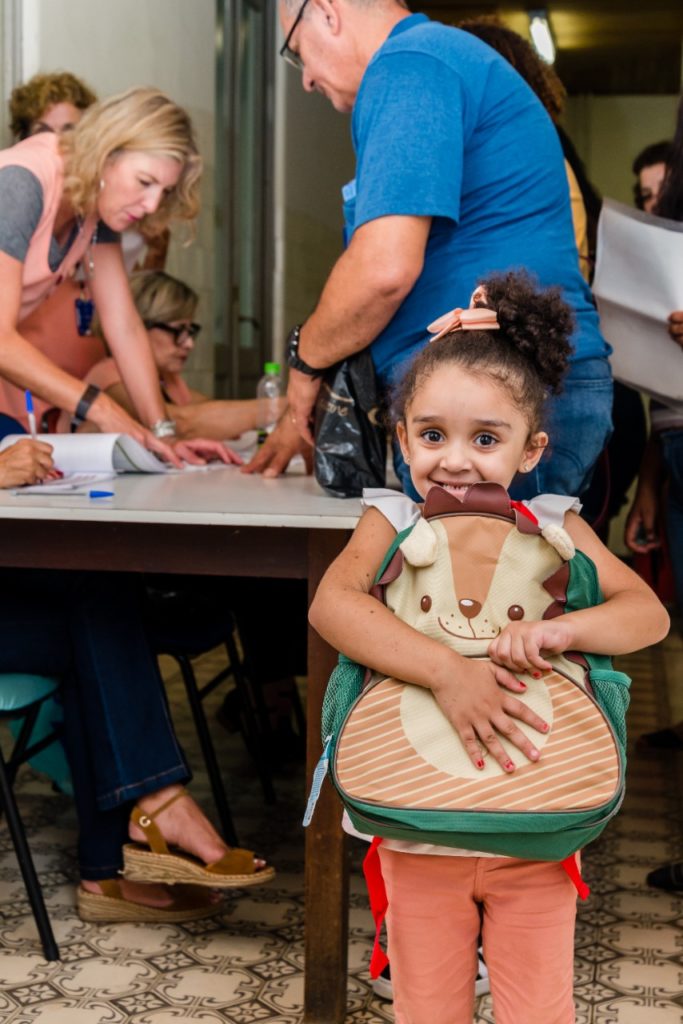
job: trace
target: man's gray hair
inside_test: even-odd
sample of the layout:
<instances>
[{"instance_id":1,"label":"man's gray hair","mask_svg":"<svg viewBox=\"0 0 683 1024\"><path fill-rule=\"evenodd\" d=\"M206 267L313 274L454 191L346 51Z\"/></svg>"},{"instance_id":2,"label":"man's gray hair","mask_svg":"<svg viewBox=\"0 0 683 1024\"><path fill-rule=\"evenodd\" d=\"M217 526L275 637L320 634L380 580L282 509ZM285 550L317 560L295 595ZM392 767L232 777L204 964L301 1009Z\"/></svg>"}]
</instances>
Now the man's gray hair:
<instances>
[{"instance_id":1,"label":"man's gray hair","mask_svg":"<svg viewBox=\"0 0 683 1024\"><path fill-rule=\"evenodd\" d=\"M409 10L407 0L347 0L349 3L359 7L375 7L395 5L404 9ZM301 6L302 0L284 0L284 6L288 13L298 13Z\"/></svg>"}]
</instances>

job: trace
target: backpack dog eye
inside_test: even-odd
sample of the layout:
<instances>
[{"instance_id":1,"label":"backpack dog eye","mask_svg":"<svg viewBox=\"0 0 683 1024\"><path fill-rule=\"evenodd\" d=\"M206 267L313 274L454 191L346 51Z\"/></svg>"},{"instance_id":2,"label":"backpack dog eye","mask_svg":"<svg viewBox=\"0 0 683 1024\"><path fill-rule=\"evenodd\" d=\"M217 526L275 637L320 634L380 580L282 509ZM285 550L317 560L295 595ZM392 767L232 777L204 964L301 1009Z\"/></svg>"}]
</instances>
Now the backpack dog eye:
<instances>
[{"instance_id":1,"label":"backpack dog eye","mask_svg":"<svg viewBox=\"0 0 683 1024\"><path fill-rule=\"evenodd\" d=\"M609 657L569 652L548 658L554 669L538 680L526 673L516 673L528 686L525 694L517 696L551 725L547 735L517 722L541 753L539 762L531 762L504 738L500 740L518 767L508 774L483 750L484 770L475 769L458 736L428 689L372 674L342 655L328 685L323 708L323 734L327 741L331 777L357 830L374 835L530 859L562 861L597 837L623 800L625 765L625 717L630 679L612 668ZM468 658L486 659L488 646L509 621L536 621L602 603L595 567L559 526L542 530L524 507L511 503L506 491L494 483L470 486L462 501L436 487L428 494L422 520L397 536L385 558L372 593L405 622Z\"/></svg>"}]
</instances>

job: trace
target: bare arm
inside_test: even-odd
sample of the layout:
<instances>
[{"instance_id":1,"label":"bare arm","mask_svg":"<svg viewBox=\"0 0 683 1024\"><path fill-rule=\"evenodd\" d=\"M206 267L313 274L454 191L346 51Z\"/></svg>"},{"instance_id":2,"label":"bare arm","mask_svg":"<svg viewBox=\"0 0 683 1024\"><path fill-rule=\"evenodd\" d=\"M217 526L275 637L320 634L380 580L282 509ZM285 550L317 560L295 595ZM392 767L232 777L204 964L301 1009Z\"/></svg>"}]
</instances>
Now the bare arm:
<instances>
[{"instance_id":1,"label":"bare arm","mask_svg":"<svg viewBox=\"0 0 683 1024\"><path fill-rule=\"evenodd\" d=\"M547 725L509 692L523 692L526 687L509 672L487 662L466 659L443 644L422 634L400 620L369 593L382 557L396 533L379 512L371 508L362 518L350 542L324 575L309 613L311 624L331 644L351 658L380 672L430 689L441 708L459 734L475 766L483 769L480 743L484 745L507 772L515 770L496 734L505 735L532 760L538 760L539 753L518 727L515 720L523 720L540 732L547 732Z\"/></svg>"},{"instance_id":2,"label":"bare arm","mask_svg":"<svg viewBox=\"0 0 683 1024\"><path fill-rule=\"evenodd\" d=\"M613 655L628 653L639 650L657 642L666 636L670 625L668 613L649 586L603 544L591 528L576 513L568 513L566 526L576 545L595 563L605 602L599 606L570 613L564 617L572 622L575 649Z\"/></svg>"},{"instance_id":3,"label":"bare arm","mask_svg":"<svg viewBox=\"0 0 683 1024\"><path fill-rule=\"evenodd\" d=\"M532 669L543 671L552 667L543 655L573 650L609 655L624 654L639 650L661 640L668 632L669 616L655 594L636 574L605 547L591 528L577 514L569 513L565 524L577 547L592 559L595 564L605 601L601 605L575 611L541 622L514 622L507 625L489 647L489 654L498 663L513 671Z\"/></svg>"},{"instance_id":4,"label":"bare arm","mask_svg":"<svg viewBox=\"0 0 683 1024\"><path fill-rule=\"evenodd\" d=\"M226 400L210 400L203 397L191 405L175 405L171 404L166 406L168 416L176 422L178 436L185 439L210 438L220 441L238 437L243 432L256 428L257 414L257 400L232 401ZM127 390L122 383L118 382L107 389L107 394L134 416L135 410Z\"/></svg>"},{"instance_id":5,"label":"bare arm","mask_svg":"<svg viewBox=\"0 0 683 1024\"><path fill-rule=\"evenodd\" d=\"M422 271L431 222L429 217L391 216L376 219L363 225L355 232L349 245L332 269L315 310L302 327L298 352L302 359L314 367L329 367L349 355L367 347L387 325L411 290ZM287 397L290 408L283 420L247 467L247 472L263 472L270 476L283 472L294 454L300 450L296 432L309 444L313 443L310 423L321 381L290 369Z\"/></svg>"},{"instance_id":6,"label":"bare arm","mask_svg":"<svg viewBox=\"0 0 683 1024\"><path fill-rule=\"evenodd\" d=\"M188 405L179 406L173 405L169 406L170 415L177 423L180 436L190 438L201 436L224 440L238 437L242 433L256 428L258 419L258 404L256 399L248 400L237 400L203 399Z\"/></svg>"},{"instance_id":7,"label":"bare arm","mask_svg":"<svg viewBox=\"0 0 683 1024\"><path fill-rule=\"evenodd\" d=\"M431 217L389 216L367 222L355 232L348 247L337 261L327 280L314 313L309 317L301 332L300 351L302 358L313 366L330 366L347 356L368 346L389 322L414 285L422 271Z\"/></svg>"}]
</instances>

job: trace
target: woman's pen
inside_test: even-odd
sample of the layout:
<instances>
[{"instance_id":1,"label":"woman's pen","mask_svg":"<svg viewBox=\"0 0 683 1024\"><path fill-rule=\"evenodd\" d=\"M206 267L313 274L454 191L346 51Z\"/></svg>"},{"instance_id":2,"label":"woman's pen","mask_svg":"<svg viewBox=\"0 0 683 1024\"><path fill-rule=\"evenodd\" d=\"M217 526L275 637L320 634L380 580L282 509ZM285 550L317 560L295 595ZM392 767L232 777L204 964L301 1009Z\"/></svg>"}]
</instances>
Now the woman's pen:
<instances>
[{"instance_id":1,"label":"woman's pen","mask_svg":"<svg viewBox=\"0 0 683 1024\"><path fill-rule=\"evenodd\" d=\"M25 400L28 424L31 437L35 440L37 435L36 424L32 395L30 390L25 390Z\"/></svg>"}]
</instances>

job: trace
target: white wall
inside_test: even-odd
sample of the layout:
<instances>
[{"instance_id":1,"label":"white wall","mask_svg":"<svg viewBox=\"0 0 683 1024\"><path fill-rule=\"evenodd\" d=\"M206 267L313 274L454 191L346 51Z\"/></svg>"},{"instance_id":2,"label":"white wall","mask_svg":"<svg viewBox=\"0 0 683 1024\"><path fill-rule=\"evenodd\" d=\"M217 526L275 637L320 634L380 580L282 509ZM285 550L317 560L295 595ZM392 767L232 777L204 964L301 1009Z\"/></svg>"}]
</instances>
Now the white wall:
<instances>
[{"instance_id":1,"label":"white wall","mask_svg":"<svg viewBox=\"0 0 683 1024\"><path fill-rule=\"evenodd\" d=\"M591 96L571 97L567 102L564 123L584 162L590 178L603 195L627 203L633 202L633 178L631 167L634 158L646 145L673 137L678 96Z\"/></svg>"},{"instance_id":2,"label":"white wall","mask_svg":"<svg viewBox=\"0 0 683 1024\"><path fill-rule=\"evenodd\" d=\"M280 194L284 209L280 211L283 224L283 260L284 282L282 305L282 319L286 328L306 317L313 308L332 265L342 250L342 233L343 223L340 189L354 175L354 157L350 137L350 118L336 112L320 94L306 94L302 88L300 75L287 65L279 77L284 96L281 109L285 124L279 133L282 186Z\"/></svg>"},{"instance_id":3,"label":"white wall","mask_svg":"<svg viewBox=\"0 0 683 1024\"><path fill-rule=\"evenodd\" d=\"M213 232L215 5L213 0L39 0L21 0L21 62L18 72L24 80L39 71L68 70L85 80L102 97L136 85L152 85L160 88L188 110L194 123L205 167L202 191L202 208L195 242L187 249L173 242L167 266L168 272L186 280L201 296L199 315L206 328L187 374L191 384L211 392L213 387L213 348L211 336L213 285Z\"/></svg>"}]
</instances>

